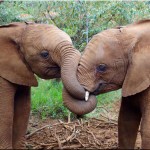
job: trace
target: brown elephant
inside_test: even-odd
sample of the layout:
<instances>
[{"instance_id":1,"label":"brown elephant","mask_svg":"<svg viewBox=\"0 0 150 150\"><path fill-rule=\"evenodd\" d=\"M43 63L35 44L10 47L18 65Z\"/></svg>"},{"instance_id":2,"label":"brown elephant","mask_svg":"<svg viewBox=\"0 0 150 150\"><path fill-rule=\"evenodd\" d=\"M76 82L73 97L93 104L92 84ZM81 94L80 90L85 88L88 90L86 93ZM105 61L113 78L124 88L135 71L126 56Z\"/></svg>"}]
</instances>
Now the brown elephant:
<instances>
[{"instance_id":1,"label":"brown elephant","mask_svg":"<svg viewBox=\"0 0 150 150\"><path fill-rule=\"evenodd\" d=\"M76 72L78 64L80 57L80 52L74 48L71 40L69 36L54 25L39 24L25 23L12 23L12 24L0 26L0 123L0 149L9 148L23 148L24 139L27 127L29 117L30 109L30 87L38 85L37 81L34 75L35 74L42 78L47 79L58 78L61 76L65 87L69 90L70 93L76 97L79 97L76 93L80 93L83 89L77 80L76 76ZM75 85L76 86L73 90L69 88Z\"/></svg>"},{"instance_id":2,"label":"brown elephant","mask_svg":"<svg viewBox=\"0 0 150 150\"><path fill-rule=\"evenodd\" d=\"M122 88L122 98L121 105L118 122L118 126L119 148L127 149L134 148L135 143L139 126L140 124L140 129L143 149L150 149L150 20L144 20L128 25L124 27L118 27L113 29L109 29L95 35L87 45L83 54L80 61L77 73L78 79L81 84L90 94L92 96L111 91L116 90ZM80 111L79 114L82 114L82 112L88 112L88 110L83 110L81 109L87 109L86 105L90 105L83 101L84 108L78 102L82 100L76 100L76 98L72 97L64 90L64 95L68 95L68 101L74 101L74 102ZM72 111L78 114L78 111L72 107L67 107Z\"/></svg>"}]
</instances>

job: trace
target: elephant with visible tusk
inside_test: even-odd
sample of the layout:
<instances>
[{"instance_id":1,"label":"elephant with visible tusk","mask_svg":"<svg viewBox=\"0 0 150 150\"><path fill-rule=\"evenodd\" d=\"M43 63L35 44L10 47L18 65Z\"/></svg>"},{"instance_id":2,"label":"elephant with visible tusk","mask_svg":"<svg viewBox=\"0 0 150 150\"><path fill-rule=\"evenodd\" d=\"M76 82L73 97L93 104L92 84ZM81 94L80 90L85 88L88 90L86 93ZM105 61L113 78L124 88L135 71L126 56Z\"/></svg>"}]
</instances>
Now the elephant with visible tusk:
<instances>
[{"instance_id":1,"label":"elephant with visible tusk","mask_svg":"<svg viewBox=\"0 0 150 150\"><path fill-rule=\"evenodd\" d=\"M82 92L83 88L78 82L76 76L76 72L79 60L81 56L79 51L74 48L71 40L69 36L64 32L55 26L53 25L42 24L26 23L11 23L11 24L0 26L0 149L6 149L4 148L13 149L18 149L23 148L30 110L30 90L31 86L37 86L38 84L34 74L35 74L44 79L60 78L61 77L65 87L65 89L69 91L71 95L77 98L82 98L76 93ZM75 85L74 89L71 88Z\"/></svg>"},{"instance_id":2,"label":"elephant with visible tusk","mask_svg":"<svg viewBox=\"0 0 150 150\"><path fill-rule=\"evenodd\" d=\"M87 45L82 56L80 60L79 65L77 72L77 77L80 83L90 94L93 98L92 102L95 101L94 95L104 93L122 88L122 98L121 105L118 122L118 130L119 148L124 149L133 149L135 144L136 139L139 127L140 126L141 135L142 143L142 149L150 149L150 20L141 20L141 21L122 27L118 27L113 29L109 29L101 32L95 35ZM78 107L78 110L74 109L74 107L68 107L72 112L76 113L89 112L89 104L84 101L84 108L80 103L81 100L77 100L64 90L64 95L67 95L69 101L76 101L76 107Z\"/></svg>"}]
</instances>

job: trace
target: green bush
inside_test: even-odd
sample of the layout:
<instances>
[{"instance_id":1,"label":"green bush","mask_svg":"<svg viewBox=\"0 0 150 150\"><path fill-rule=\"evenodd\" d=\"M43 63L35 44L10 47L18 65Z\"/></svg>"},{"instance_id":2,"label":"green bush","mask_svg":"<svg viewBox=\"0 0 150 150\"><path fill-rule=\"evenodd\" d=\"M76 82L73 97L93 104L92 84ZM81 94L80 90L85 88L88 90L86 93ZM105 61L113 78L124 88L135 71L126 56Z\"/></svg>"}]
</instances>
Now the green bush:
<instances>
[{"instance_id":1,"label":"green bush","mask_svg":"<svg viewBox=\"0 0 150 150\"><path fill-rule=\"evenodd\" d=\"M71 0L71 1L17 1L5 1L0 4L0 24L3 24L15 21L33 21L37 23L41 23L54 24L66 32L70 35L77 49L81 51L85 48L86 44L91 38L95 34L105 29L114 27L120 25L125 25L138 20L146 18L150 18L150 3L145 1L87 1L80 1L82 0L75 1Z\"/></svg>"}]
</instances>

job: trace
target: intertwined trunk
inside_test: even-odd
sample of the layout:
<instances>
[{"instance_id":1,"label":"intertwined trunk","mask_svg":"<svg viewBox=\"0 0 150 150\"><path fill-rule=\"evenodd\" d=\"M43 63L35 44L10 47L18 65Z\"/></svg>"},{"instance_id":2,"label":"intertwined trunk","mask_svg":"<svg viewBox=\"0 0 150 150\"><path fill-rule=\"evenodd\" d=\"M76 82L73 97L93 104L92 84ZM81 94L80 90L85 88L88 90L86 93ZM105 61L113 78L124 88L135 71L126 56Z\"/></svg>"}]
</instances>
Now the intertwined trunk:
<instances>
[{"instance_id":1,"label":"intertwined trunk","mask_svg":"<svg viewBox=\"0 0 150 150\"><path fill-rule=\"evenodd\" d=\"M94 110L97 104L96 97L94 95L90 95L89 99L88 100L88 101L83 100L85 99L80 100L75 98L71 96L65 88L63 88L63 93L64 105L67 106L68 109L72 112L78 115L83 115L88 113Z\"/></svg>"},{"instance_id":2,"label":"intertwined trunk","mask_svg":"<svg viewBox=\"0 0 150 150\"><path fill-rule=\"evenodd\" d=\"M81 56L80 52L75 49L70 42L62 42L57 46L57 50L61 51L60 52L61 57L58 58L60 59L58 63L60 65L61 69L61 75L62 81L64 85L63 93L63 97L64 103L68 109L76 114L81 115L85 114L93 110L96 106L96 100L95 96L90 96L88 101L86 103L85 98L85 90L80 84L77 79L77 78L76 74L79 61Z\"/></svg>"}]
</instances>

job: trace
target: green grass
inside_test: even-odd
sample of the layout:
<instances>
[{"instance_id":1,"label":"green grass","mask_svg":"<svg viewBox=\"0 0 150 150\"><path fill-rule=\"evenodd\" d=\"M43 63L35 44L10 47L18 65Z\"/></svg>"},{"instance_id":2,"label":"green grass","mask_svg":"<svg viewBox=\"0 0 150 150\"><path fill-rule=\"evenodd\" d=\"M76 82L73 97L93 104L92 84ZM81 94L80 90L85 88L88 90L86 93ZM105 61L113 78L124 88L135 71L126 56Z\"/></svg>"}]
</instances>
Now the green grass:
<instances>
[{"instance_id":1,"label":"green grass","mask_svg":"<svg viewBox=\"0 0 150 150\"><path fill-rule=\"evenodd\" d=\"M98 97L97 95L98 105L107 105L114 102L114 101L118 100L121 96L121 90L116 90L118 91L114 91L99 95Z\"/></svg>"},{"instance_id":2,"label":"green grass","mask_svg":"<svg viewBox=\"0 0 150 150\"><path fill-rule=\"evenodd\" d=\"M68 115L69 110L63 105L62 96L62 87L63 87L62 83L55 80L46 80L38 79L39 86L37 87L32 87L32 113L37 115L44 119L44 118L48 117L55 118L66 118ZM104 94L97 96L98 103L97 107L104 105L109 105L120 98L120 90L116 91L115 91ZM101 110L99 109L95 109L94 111L87 115L88 117L97 116Z\"/></svg>"},{"instance_id":3,"label":"green grass","mask_svg":"<svg viewBox=\"0 0 150 150\"><path fill-rule=\"evenodd\" d=\"M97 95L97 107L94 109L96 110L94 110L90 113L85 116L90 117L97 117L95 118L99 117L100 112L105 111L101 108L99 107L104 107L106 106L110 108L111 108L111 107L113 103L121 98L121 90L116 90L118 91L114 91L99 95L98 97Z\"/></svg>"},{"instance_id":4,"label":"green grass","mask_svg":"<svg viewBox=\"0 0 150 150\"><path fill-rule=\"evenodd\" d=\"M33 87L32 90L32 113L35 114L39 115L40 117L44 118L49 116L53 118L63 118L67 116L68 112L67 108L64 107L62 99L62 83L55 80L47 80L38 79L39 86L37 87Z\"/></svg>"}]
</instances>

